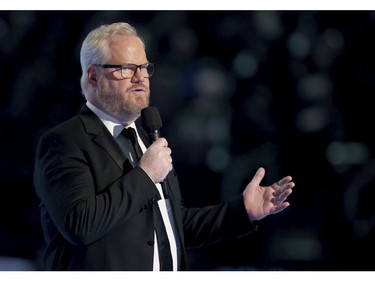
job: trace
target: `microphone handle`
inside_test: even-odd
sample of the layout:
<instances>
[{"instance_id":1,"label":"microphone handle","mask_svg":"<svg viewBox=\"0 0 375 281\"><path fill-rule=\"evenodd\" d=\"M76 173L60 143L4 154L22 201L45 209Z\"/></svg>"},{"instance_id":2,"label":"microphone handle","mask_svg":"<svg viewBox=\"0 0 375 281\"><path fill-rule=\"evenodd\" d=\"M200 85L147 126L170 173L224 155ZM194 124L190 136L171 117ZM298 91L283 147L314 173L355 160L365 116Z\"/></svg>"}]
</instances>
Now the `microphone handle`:
<instances>
[{"instance_id":1,"label":"microphone handle","mask_svg":"<svg viewBox=\"0 0 375 281\"><path fill-rule=\"evenodd\" d=\"M148 133L149 138L151 142L153 142L157 140L159 138L160 138L161 135L159 130L155 130L152 132Z\"/></svg>"},{"instance_id":2,"label":"microphone handle","mask_svg":"<svg viewBox=\"0 0 375 281\"><path fill-rule=\"evenodd\" d=\"M168 197L167 181L167 179L166 178L164 179L160 182L160 183L162 190L164 198L164 199L168 199L169 195Z\"/></svg>"}]
</instances>

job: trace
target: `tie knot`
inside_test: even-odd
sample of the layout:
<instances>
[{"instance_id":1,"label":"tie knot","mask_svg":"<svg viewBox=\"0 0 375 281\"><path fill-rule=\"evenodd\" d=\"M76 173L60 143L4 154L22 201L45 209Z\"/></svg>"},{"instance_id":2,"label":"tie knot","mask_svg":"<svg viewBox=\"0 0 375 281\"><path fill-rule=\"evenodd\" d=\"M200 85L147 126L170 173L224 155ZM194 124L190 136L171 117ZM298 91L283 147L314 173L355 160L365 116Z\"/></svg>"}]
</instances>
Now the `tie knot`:
<instances>
[{"instance_id":1,"label":"tie knot","mask_svg":"<svg viewBox=\"0 0 375 281\"><path fill-rule=\"evenodd\" d=\"M130 146L129 149L134 157L131 157L135 160L139 160L142 156L143 153L141 148L138 142L137 134L134 128L130 127L126 128L124 128L121 133L123 135L129 140L130 140L131 144L129 143Z\"/></svg>"},{"instance_id":2,"label":"tie knot","mask_svg":"<svg viewBox=\"0 0 375 281\"><path fill-rule=\"evenodd\" d=\"M136 132L133 127L127 127L129 128L124 128L121 133L127 138L131 140L133 144L133 146L136 142L137 137Z\"/></svg>"}]
</instances>

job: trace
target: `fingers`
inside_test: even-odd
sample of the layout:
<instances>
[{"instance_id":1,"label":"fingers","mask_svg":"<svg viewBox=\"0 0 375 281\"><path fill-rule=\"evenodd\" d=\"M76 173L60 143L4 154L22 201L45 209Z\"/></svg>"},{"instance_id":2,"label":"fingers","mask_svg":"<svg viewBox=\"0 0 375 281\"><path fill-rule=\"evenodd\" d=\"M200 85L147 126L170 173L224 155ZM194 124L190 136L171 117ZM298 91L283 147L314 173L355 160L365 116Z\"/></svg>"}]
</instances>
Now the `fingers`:
<instances>
[{"instance_id":1,"label":"fingers","mask_svg":"<svg viewBox=\"0 0 375 281\"><path fill-rule=\"evenodd\" d=\"M139 163L139 165L149 176L155 183L159 182L165 178L169 172L173 169L172 162L173 160L171 155L172 151L168 146L168 143L165 138L159 138L153 142L143 155Z\"/></svg>"},{"instance_id":2,"label":"fingers","mask_svg":"<svg viewBox=\"0 0 375 281\"><path fill-rule=\"evenodd\" d=\"M164 138L160 138L156 140L155 141L152 145L158 147L158 153L157 153L161 160L166 161L170 163L172 163L172 158L171 153L172 155L172 150L168 147L168 143L166 139Z\"/></svg>"},{"instance_id":3,"label":"fingers","mask_svg":"<svg viewBox=\"0 0 375 281\"><path fill-rule=\"evenodd\" d=\"M260 183L264 177L265 173L265 169L262 167L260 167L255 174L252 180L251 179L251 184L253 184L259 186L260 184Z\"/></svg>"},{"instance_id":4,"label":"fingers","mask_svg":"<svg viewBox=\"0 0 375 281\"><path fill-rule=\"evenodd\" d=\"M292 179L292 177L291 176L287 176L277 182L273 186L275 190L273 194L275 197L278 196L287 190L292 189L295 185L295 183L291 181Z\"/></svg>"},{"instance_id":5,"label":"fingers","mask_svg":"<svg viewBox=\"0 0 375 281\"><path fill-rule=\"evenodd\" d=\"M291 176L287 176L277 182L278 185L283 186L289 183L290 181L291 183L292 178Z\"/></svg>"},{"instance_id":6,"label":"fingers","mask_svg":"<svg viewBox=\"0 0 375 281\"><path fill-rule=\"evenodd\" d=\"M291 205L287 202L284 202L292 192L292 188L296 185L293 181L292 183L292 178L291 176L287 176L285 177L274 184L274 188L276 189L273 193L273 199L272 197L271 202L274 206L274 210L273 208L272 213L276 213L280 212Z\"/></svg>"},{"instance_id":7,"label":"fingers","mask_svg":"<svg viewBox=\"0 0 375 281\"><path fill-rule=\"evenodd\" d=\"M272 211L271 213L274 214L278 213L282 211L288 207L289 207L290 204L287 202L285 202L281 204L276 206Z\"/></svg>"},{"instance_id":8,"label":"fingers","mask_svg":"<svg viewBox=\"0 0 375 281\"><path fill-rule=\"evenodd\" d=\"M167 147L168 145L168 143L166 139L162 137L157 139L156 139L153 144L158 145L162 147Z\"/></svg>"},{"instance_id":9,"label":"fingers","mask_svg":"<svg viewBox=\"0 0 375 281\"><path fill-rule=\"evenodd\" d=\"M274 197L274 198L271 199L271 201L274 205L278 206L284 203L284 202L292 192L292 189L287 189L279 195ZM286 201L285 203L287 203ZM289 206L289 203L288 204Z\"/></svg>"},{"instance_id":10,"label":"fingers","mask_svg":"<svg viewBox=\"0 0 375 281\"><path fill-rule=\"evenodd\" d=\"M289 202L284 202L285 199L290 195L291 191L289 188L288 192L289 190L288 194L283 194L283 196L276 197L271 199L272 204L273 202L273 206L270 210L270 213L273 214L279 213L285 209L290 206Z\"/></svg>"}]
</instances>

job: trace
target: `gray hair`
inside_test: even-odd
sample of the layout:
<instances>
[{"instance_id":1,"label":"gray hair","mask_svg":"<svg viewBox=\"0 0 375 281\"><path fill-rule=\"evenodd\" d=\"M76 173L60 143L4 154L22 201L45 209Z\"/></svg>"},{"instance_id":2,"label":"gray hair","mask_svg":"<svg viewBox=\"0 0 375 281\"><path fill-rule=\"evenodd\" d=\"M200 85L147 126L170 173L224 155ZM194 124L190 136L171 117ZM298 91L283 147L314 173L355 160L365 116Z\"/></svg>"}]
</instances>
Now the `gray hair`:
<instances>
[{"instance_id":1,"label":"gray hair","mask_svg":"<svg viewBox=\"0 0 375 281\"><path fill-rule=\"evenodd\" d=\"M80 60L82 72L81 81L81 87L84 94L88 84L86 73L88 67L92 64L98 63L102 63L106 61L109 55L110 50L109 48L109 44L112 38L116 36L134 36L139 38L142 42L144 47L145 47L144 41L142 39L138 34L135 28L129 24L124 22L115 23L102 25L91 31L87 36L83 42L80 53Z\"/></svg>"}]
</instances>

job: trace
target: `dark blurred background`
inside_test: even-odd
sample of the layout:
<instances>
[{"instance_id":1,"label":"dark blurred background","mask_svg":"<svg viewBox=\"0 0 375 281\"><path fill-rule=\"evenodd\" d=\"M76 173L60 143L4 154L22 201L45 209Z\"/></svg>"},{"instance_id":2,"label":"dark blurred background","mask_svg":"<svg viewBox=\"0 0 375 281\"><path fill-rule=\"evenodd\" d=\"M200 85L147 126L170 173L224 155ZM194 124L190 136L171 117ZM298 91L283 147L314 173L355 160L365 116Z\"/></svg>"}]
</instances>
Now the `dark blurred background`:
<instances>
[{"instance_id":1,"label":"dark blurred background","mask_svg":"<svg viewBox=\"0 0 375 281\"><path fill-rule=\"evenodd\" d=\"M43 240L39 219L38 201L33 190L33 167L34 151L40 135L48 129L69 118L81 108L79 51L82 41L89 31L100 24L124 20L135 25L147 44L148 59L156 64L156 73L151 79L152 104L159 108L163 121L162 133L169 141L187 206L200 206L217 203L241 192L260 165L266 168L266 176L261 184L268 185L286 175L292 175L297 186L290 198L291 207L281 213L262 220L258 232L249 237L191 250L189 270L375 270L371 257L374 252L375 212L375 143L373 130L375 81L374 55L375 11L0 11L0 78L1 84L0 107L1 136L0 181L0 270L39 270Z\"/></svg>"}]
</instances>

